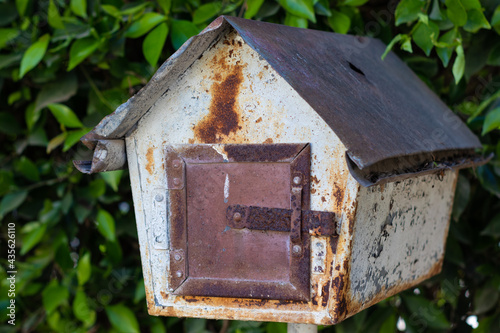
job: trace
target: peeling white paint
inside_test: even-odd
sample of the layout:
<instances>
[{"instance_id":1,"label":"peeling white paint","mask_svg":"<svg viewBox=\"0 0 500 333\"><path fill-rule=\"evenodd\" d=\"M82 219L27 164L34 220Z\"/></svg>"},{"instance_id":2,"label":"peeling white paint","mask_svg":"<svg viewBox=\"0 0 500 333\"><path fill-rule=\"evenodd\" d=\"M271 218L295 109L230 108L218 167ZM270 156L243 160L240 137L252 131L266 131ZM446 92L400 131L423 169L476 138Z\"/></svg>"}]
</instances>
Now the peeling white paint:
<instances>
[{"instance_id":1,"label":"peeling white paint","mask_svg":"<svg viewBox=\"0 0 500 333\"><path fill-rule=\"evenodd\" d=\"M229 188L230 184L229 180L229 176L230 175L226 174L224 186L224 202L226 203L228 202L229 194Z\"/></svg>"}]
</instances>

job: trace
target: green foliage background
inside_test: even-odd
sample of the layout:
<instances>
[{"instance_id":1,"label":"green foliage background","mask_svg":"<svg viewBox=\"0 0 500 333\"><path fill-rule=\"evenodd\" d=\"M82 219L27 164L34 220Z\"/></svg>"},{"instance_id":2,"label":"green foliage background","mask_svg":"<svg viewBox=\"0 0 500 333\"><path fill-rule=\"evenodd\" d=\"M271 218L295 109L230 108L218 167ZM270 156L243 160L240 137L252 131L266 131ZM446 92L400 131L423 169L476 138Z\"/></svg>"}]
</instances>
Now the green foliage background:
<instances>
[{"instance_id":1,"label":"green foliage background","mask_svg":"<svg viewBox=\"0 0 500 333\"><path fill-rule=\"evenodd\" d=\"M384 301L334 327L319 328L324 332L395 332L398 319L404 320L407 332L472 331L466 319L476 315L479 325L474 332L500 332L499 292L500 288L500 147L499 143L500 111L500 3L496 0L404 0L400 1L362 0L228 0L212 2L197 0L166 0L134 2L123 0L0 0L0 218L2 231L0 281L0 322L2 332L250 332L286 332L286 324L151 317L147 314L135 224L127 171L119 171L90 176L80 174L72 166L71 160L88 157L88 151L78 143L79 138L144 85L161 63L191 36L199 32L218 15L225 14L307 28L370 36L382 39L460 116L481 139L484 154L497 154L486 166L461 172L458 185L443 273L419 286ZM7 324L8 288L7 271L11 263L17 268L16 326ZM9 222L16 225L16 262L9 262L7 255L7 230Z\"/></svg>"}]
</instances>

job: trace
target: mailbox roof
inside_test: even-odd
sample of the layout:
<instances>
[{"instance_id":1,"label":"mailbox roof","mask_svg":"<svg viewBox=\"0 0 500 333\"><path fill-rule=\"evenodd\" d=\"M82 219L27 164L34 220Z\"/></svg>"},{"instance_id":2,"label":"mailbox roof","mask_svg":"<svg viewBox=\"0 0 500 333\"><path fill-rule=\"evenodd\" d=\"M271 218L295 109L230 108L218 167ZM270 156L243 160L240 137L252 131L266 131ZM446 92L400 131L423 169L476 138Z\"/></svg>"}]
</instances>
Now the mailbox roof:
<instances>
[{"instance_id":1,"label":"mailbox roof","mask_svg":"<svg viewBox=\"0 0 500 333\"><path fill-rule=\"evenodd\" d=\"M244 41L264 58L328 124L345 145L351 172L356 173L364 172L363 178L370 178L369 173L389 173L395 169L418 173L420 167L429 161L458 160L470 162L475 149L481 147L479 140L455 114L391 51L384 60L380 59L386 46L376 39L338 34L298 28L231 17L221 16L201 33L188 41L171 57L167 60L144 88L112 114L104 119L82 141L92 141L100 137L110 139L122 138L149 109L160 96L168 91L170 84L182 74L227 28L232 27L240 34Z\"/></svg>"}]
</instances>

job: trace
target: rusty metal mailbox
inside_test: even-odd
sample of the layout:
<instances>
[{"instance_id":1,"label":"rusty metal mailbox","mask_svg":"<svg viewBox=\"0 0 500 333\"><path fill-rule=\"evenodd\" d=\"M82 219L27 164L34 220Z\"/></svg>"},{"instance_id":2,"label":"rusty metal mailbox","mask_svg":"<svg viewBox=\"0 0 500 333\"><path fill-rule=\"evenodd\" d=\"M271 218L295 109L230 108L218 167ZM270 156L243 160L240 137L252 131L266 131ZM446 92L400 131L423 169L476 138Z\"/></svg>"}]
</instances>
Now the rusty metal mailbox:
<instances>
[{"instance_id":1,"label":"rusty metal mailbox","mask_svg":"<svg viewBox=\"0 0 500 333\"><path fill-rule=\"evenodd\" d=\"M327 324L335 324L383 299L437 274L441 268L458 170L486 162L474 152L481 143L453 113L391 52L383 62L380 57L386 47L378 40L289 27L222 16L201 33L188 41L163 65L145 87L81 139L93 152L92 161L75 161L75 165L86 174L129 167L149 313L154 315Z\"/></svg>"}]
</instances>

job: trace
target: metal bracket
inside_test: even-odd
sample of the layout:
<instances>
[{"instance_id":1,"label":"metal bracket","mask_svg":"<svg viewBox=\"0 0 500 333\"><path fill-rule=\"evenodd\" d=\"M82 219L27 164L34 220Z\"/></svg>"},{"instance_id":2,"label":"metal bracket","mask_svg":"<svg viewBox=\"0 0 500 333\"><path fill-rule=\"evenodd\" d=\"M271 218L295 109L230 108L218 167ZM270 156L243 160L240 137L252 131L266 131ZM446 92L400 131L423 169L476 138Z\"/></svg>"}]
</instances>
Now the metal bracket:
<instances>
[{"instance_id":1,"label":"metal bracket","mask_svg":"<svg viewBox=\"0 0 500 333\"><path fill-rule=\"evenodd\" d=\"M167 205L166 190L162 189L155 189L152 194L152 204L151 202L153 213L153 240L152 244L154 249L161 250L165 250L169 249L168 239L167 216Z\"/></svg>"}]
</instances>

